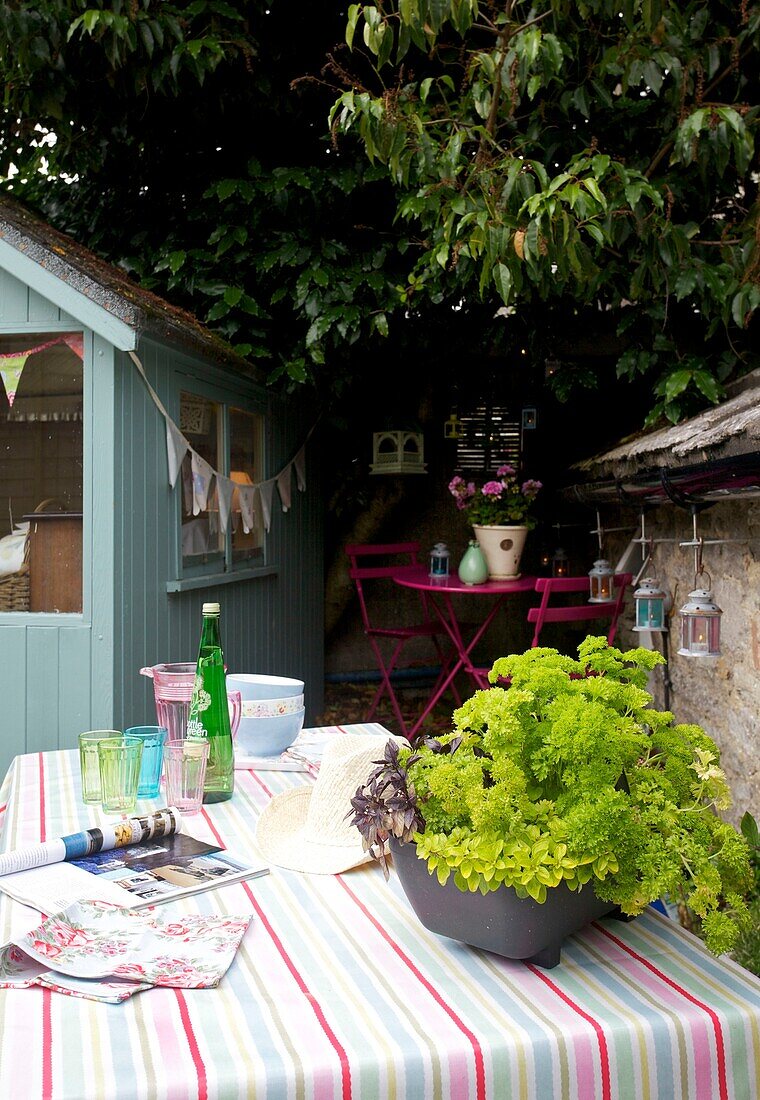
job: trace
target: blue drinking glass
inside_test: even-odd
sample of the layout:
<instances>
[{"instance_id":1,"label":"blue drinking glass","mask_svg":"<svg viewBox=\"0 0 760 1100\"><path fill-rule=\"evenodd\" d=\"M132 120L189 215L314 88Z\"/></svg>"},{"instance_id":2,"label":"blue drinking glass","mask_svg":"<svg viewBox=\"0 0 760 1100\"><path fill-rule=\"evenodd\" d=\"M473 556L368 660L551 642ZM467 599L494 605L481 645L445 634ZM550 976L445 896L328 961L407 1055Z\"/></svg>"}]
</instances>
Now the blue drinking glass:
<instances>
[{"instance_id":1,"label":"blue drinking glass","mask_svg":"<svg viewBox=\"0 0 760 1100\"><path fill-rule=\"evenodd\" d=\"M125 731L123 736L139 738L143 743L143 750L137 797L141 799L154 799L159 797L160 791L160 782L163 760L163 747L167 737L167 729L159 726L134 726Z\"/></svg>"}]
</instances>

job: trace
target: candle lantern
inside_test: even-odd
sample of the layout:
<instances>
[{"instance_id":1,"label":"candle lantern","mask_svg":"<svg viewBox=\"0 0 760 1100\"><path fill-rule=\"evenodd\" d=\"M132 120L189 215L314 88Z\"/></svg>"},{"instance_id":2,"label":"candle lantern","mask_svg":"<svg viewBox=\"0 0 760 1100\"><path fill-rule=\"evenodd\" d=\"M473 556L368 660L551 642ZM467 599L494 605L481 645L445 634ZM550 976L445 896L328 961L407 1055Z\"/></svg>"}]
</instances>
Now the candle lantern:
<instances>
[{"instance_id":1,"label":"candle lantern","mask_svg":"<svg viewBox=\"0 0 760 1100\"><path fill-rule=\"evenodd\" d=\"M559 547L555 551L551 559L552 571L552 577L567 577L569 574L569 560L563 548Z\"/></svg>"},{"instance_id":2,"label":"candle lantern","mask_svg":"<svg viewBox=\"0 0 760 1100\"><path fill-rule=\"evenodd\" d=\"M678 651L679 655L694 657L711 657L720 655L720 618L722 611L714 601L712 593L709 588L696 588L689 593L688 600L680 610L682 644Z\"/></svg>"},{"instance_id":3,"label":"candle lantern","mask_svg":"<svg viewBox=\"0 0 760 1100\"><path fill-rule=\"evenodd\" d=\"M433 579L440 579L449 576L449 567L450 555L446 544L442 542L438 542L434 546L430 554L429 569L429 576Z\"/></svg>"},{"instance_id":4,"label":"candle lantern","mask_svg":"<svg viewBox=\"0 0 760 1100\"><path fill-rule=\"evenodd\" d=\"M550 551L547 547L541 548L540 557L540 564L542 568L550 568L552 561L552 555Z\"/></svg>"},{"instance_id":5,"label":"candle lantern","mask_svg":"<svg viewBox=\"0 0 760 1100\"><path fill-rule=\"evenodd\" d=\"M613 598L613 582L614 574L609 562L605 559L600 558L595 561L593 567L589 572L590 586L590 593L589 602L602 603L610 602Z\"/></svg>"},{"instance_id":6,"label":"candle lantern","mask_svg":"<svg viewBox=\"0 0 760 1100\"><path fill-rule=\"evenodd\" d=\"M639 587L634 591L635 613L635 623L633 630L637 632L648 631L663 632L667 630L665 619L665 603L666 595L655 578L650 577L642 580Z\"/></svg>"}]
</instances>

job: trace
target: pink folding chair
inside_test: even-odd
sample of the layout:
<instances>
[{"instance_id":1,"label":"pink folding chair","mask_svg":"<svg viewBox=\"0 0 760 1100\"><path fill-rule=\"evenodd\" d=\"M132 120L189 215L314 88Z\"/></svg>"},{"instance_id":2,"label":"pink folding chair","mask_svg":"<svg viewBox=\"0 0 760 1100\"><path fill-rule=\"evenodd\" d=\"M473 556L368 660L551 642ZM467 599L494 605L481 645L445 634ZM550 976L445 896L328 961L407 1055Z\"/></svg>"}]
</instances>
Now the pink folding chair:
<instances>
[{"instance_id":1,"label":"pink folding chair","mask_svg":"<svg viewBox=\"0 0 760 1100\"><path fill-rule=\"evenodd\" d=\"M538 647L541 632L546 623L558 622L563 623L608 621L607 643L611 645L614 640L620 615L623 609L626 589L632 582L632 573L621 573L614 576L615 599L604 603L588 603L589 581L587 576L575 577L540 577L536 579L535 590L542 596L539 605L528 610L528 621L535 624L531 647ZM568 603L564 600L559 604L554 602L556 596L566 597L579 593L585 594L585 599L581 602Z\"/></svg>"},{"instance_id":2,"label":"pink folding chair","mask_svg":"<svg viewBox=\"0 0 760 1100\"><path fill-rule=\"evenodd\" d=\"M589 585L588 576L572 577L536 577L535 591L541 595L540 605L528 609L527 620L535 625L531 648L539 646L539 638L545 623L596 622L608 621L607 643L611 645L614 640L620 615L623 609L626 589L632 582L632 573L621 573L614 576L615 599L604 603L588 603ZM485 689L493 686L488 679L489 668L477 668L472 671L480 687ZM558 595L564 597L583 594L583 601L555 603L554 598ZM509 677L499 679L499 685L505 687L509 685Z\"/></svg>"},{"instance_id":3,"label":"pink folding chair","mask_svg":"<svg viewBox=\"0 0 760 1100\"><path fill-rule=\"evenodd\" d=\"M440 636L446 637L445 629L431 614L424 592L419 592L421 619L413 624L396 624L392 626L381 626L371 621L364 583L391 578L404 569L419 566L420 545L417 541L380 544L357 544L345 546L350 565L350 576L356 587L364 630L374 653L381 679L378 689L371 703L365 721L371 721L382 698L387 696L404 736L408 736L408 727L402 713L391 679L392 672L399 668L404 649L414 639L427 637L431 640L443 670L448 667L452 656L441 646Z\"/></svg>"}]
</instances>

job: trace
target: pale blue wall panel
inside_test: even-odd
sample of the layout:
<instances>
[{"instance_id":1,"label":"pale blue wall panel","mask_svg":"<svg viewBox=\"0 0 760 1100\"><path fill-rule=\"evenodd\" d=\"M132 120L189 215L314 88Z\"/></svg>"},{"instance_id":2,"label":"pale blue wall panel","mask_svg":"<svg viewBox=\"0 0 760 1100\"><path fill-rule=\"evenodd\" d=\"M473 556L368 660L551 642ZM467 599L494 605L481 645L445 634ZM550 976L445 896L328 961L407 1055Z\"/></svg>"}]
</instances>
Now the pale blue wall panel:
<instances>
[{"instance_id":1,"label":"pale blue wall panel","mask_svg":"<svg viewBox=\"0 0 760 1100\"><path fill-rule=\"evenodd\" d=\"M111 728L110 711L98 710L97 702L101 694L98 690L93 690L92 647L92 632L89 625L63 626L59 629L58 724L58 748L76 748L79 733L92 728Z\"/></svg>"},{"instance_id":2,"label":"pale blue wall panel","mask_svg":"<svg viewBox=\"0 0 760 1100\"><path fill-rule=\"evenodd\" d=\"M0 324L7 329L15 324L26 327L34 326L43 331L48 324L53 324L57 327L61 324L77 327L76 320L38 292L5 270L0 269Z\"/></svg>"},{"instance_id":3,"label":"pale blue wall panel","mask_svg":"<svg viewBox=\"0 0 760 1100\"><path fill-rule=\"evenodd\" d=\"M0 270L0 319L4 327L15 324L25 324L28 320L28 299L29 289L26 284L22 282L4 270Z\"/></svg>"},{"instance_id":4,"label":"pale blue wall panel","mask_svg":"<svg viewBox=\"0 0 760 1100\"><path fill-rule=\"evenodd\" d=\"M26 752L27 685L26 626L9 624L0 634L0 696L3 700L2 720L0 724L0 773L4 774L13 756ZM4 616L9 620L17 616Z\"/></svg>"},{"instance_id":5,"label":"pale blue wall panel","mask_svg":"<svg viewBox=\"0 0 760 1100\"><path fill-rule=\"evenodd\" d=\"M26 634L27 690L27 724L26 731L27 751L41 751L54 750L59 747L59 729L60 633L58 626L29 627Z\"/></svg>"}]
</instances>

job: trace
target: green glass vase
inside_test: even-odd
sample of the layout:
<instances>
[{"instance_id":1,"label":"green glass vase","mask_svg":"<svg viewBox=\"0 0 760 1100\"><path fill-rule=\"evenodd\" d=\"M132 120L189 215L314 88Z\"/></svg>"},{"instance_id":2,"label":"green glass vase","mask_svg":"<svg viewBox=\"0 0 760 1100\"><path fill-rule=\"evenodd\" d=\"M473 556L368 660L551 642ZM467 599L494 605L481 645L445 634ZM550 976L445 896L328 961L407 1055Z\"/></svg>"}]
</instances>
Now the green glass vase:
<instances>
[{"instance_id":1,"label":"green glass vase","mask_svg":"<svg viewBox=\"0 0 760 1100\"><path fill-rule=\"evenodd\" d=\"M488 578L488 568L483 554L477 541L470 539L468 548L462 558L458 568L458 575L461 582L466 585L478 585L486 582Z\"/></svg>"}]
</instances>

